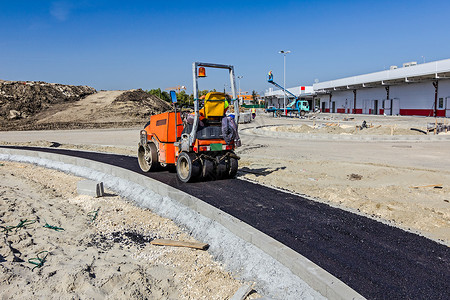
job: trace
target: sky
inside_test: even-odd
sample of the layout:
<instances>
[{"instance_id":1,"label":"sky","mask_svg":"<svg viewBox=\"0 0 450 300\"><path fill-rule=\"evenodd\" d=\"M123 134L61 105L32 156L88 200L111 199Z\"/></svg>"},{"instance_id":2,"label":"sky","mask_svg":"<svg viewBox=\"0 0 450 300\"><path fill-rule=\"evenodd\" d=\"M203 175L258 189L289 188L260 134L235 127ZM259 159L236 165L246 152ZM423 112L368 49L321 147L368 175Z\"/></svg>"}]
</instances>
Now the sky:
<instances>
[{"instance_id":1,"label":"sky","mask_svg":"<svg viewBox=\"0 0 450 300\"><path fill-rule=\"evenodd\" d=\"M303 85L389 69L392 64L400 66L405 62L416 61L420 63L450 58L450 24L448 20L450 1L383 1L265 1L210 1L124 1L104 0L20 1L0 0L0 79L7 80L42 81L78 85L90 85L98 90L170 88L179 85L186 85L188 94L192 92L192 63L195 61L234 65L237 76L244 76L235 83L245 92L263 92L271 87L266 80L267 72L272 70L276 82L283 84L284 58L280 50L291 51L286 57L286 87ZM231 90L227 71L207 69L207 78L199 80L199 89Z\"/></svg>"}]
</instances>

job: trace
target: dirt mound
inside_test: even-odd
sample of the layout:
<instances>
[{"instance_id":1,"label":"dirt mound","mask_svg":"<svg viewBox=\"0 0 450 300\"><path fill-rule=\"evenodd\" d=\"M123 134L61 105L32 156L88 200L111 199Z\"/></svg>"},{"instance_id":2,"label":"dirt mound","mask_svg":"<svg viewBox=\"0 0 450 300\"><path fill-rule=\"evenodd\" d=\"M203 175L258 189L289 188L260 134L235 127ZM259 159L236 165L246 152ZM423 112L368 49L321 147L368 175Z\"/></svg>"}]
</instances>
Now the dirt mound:
<instances>
[{"instance_id":1,"label":"dirt mound","mask_svg":"<svg viewBox=\"0 0 450 300\"><path fill-rule=\"evenodd\" d=\"M58 84L42 82L0 81L0 118L5 119L15 119L28 118L53 105L60 103L65 103L77 101L90 94L97 93L94 88L86 86L78 86Z\"/></svg>"},{"instance_id":2,"label":"dirt mound","mask_svg":"<svg viewBox=\"0 0 450 300\"><path fill-rule=\"evenodd\" d=\"M173 106L157 97L147 93L141 89L126 91L104 91L96 92L93 88L85 86L71 86L41 82L0 82L0 130L42 130L65 129L98 128L125 127L138 126L147 122L149 116L171 110Z\"/></svg>"},{"instance_id":3,"label":"dirt mound","mask_svg":"<svg viewBox=\"0 0 450 300\"><path fill-rule=\"evenodd\" d=\"M141 89L124 92L114 100L111 105L113 107L111 108L120 109L122 115L127 115L131 114L137 117L140 116L147 117L151 115L157 114L171 110L172 109L172 105L156 96L150 94L146 92Z\"/></svg>"}]
</instances>

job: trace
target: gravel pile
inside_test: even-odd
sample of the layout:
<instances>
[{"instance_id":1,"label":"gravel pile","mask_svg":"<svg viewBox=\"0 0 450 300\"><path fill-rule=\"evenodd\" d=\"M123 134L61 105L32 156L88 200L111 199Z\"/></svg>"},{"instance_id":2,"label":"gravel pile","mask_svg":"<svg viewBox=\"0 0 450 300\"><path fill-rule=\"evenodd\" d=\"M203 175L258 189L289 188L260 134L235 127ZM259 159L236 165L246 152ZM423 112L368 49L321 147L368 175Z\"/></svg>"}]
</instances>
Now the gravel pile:
<instances>
[{"instance_id":1,"label":"gravel pile","mask_svg":"<svg viewBox=\"0 0 450 300\"><path fill-rule=\"evenodd\" d=\"M9 120L27 118L34 115L43 110L57 103L74 102L96 92L94 88L87 86L78 86L41 82L37 82L29 81L25 82L21 81L0 81L0 118Z\"/></svg>"},{"instance_id":2,"label":"gravel pile","mask_svg":"<svg viewBox=\"0 0 450 300\"><path fill-rule=\"evenodd\" d=\"M163 100L156 96L149 94L141 89L136 90L132 90L125 92L119 96L112 102L112 106L121 108L123 114L130 114L137 116L148 116L161 113L172 110L172 106L167 102Z\"/></svg>"}]
</instances>

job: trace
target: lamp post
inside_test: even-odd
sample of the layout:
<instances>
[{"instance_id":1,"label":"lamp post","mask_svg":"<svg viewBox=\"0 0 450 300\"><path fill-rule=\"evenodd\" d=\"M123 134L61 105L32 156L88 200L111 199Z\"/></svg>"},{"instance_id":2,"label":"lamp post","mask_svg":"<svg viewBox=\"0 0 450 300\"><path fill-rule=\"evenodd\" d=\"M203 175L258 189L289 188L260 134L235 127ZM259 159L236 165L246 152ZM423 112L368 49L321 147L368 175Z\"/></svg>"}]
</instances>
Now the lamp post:
<instances>
[{"instance_id":1,"label":"lamp post","mask_svg":"<svg viewBox=\"0 0 450 300\"><path fill-rule=\"evenodd\" d=\"M240 98L241 94L240 81L241 78L243 78L243 76L237 76L239 85L239 94L238 92L239 103L240 105L244 104L239 100L241 100L241 96Z\"/></svg>"},{"instance_id":2,"label":"lamp post","mask_svg":"<svg viewBox=\"0 0 450 300\"><path fill-rule=\"evenodd\" d=\"M286 77L285 73L286 69L286 55L290 53L292 51L288 51L282 50L278 52L281 54L283 54L284 60L284 83L283 88L286 89ZM286 93L287 92L283 91L284 95L284 107L285 115L287 115L286 102Z\"/></svg>"}]
</instances>

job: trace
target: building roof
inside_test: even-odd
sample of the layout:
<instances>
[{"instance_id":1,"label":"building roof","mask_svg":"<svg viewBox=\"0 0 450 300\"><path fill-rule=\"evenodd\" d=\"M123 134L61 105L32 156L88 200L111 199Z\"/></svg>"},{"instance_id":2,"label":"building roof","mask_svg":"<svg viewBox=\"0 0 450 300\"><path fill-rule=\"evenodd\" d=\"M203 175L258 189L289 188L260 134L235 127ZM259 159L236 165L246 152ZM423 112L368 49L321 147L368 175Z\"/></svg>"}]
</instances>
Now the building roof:
<instances>
[{"instance_id":1,"label":"building roof","mask_svg":"<svg viewBox=\"0 0 450 300\"><path fill-rule=\"evenodd\" d=\"M296 86L298 87L287 88L287 90L298 97L303 96L309 96L314 94L313 86ZM273 88L269 88L264 94L265 97L275 96L279 97L283 97L284 93L283 90L279 89L275 90ZM301 89L304 88L303 90Z\"/></svg>"},{"instance_id":2,"label":"building roof","mask_svg":"<svg viewBox=\"0 0 450 300\"><path fill-rule=\"evenodd\" d=\"M349 77L328 81L317 83L312 86L315 92L325 92L333 90L340 90L369 87L393 85L398 84L412 82L432 80L443 78L450 78L450 59L446 59L432 62L398 68L392 68L388 70L361 75Z\"/></svg>"}]
</instances>

